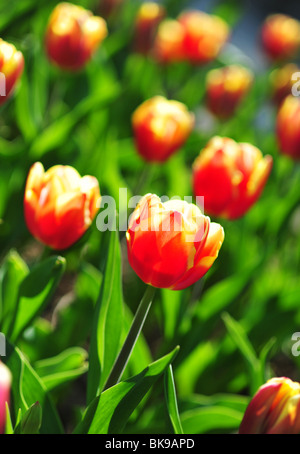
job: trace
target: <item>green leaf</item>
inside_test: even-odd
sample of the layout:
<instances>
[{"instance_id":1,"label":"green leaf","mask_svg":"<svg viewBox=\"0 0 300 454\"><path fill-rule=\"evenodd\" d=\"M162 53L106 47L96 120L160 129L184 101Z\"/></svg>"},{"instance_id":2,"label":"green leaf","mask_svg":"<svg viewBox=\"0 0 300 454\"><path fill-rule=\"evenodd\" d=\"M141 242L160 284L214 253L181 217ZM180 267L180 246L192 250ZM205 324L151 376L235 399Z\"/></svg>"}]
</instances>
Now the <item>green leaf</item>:
<instances>
[{"instance_id":1,"label":"green leaf","mask_svg":"<svg viewBox=\"0 0 300 454\"><path fill-rule=\"evenodd\" d=\"M38 401L30 407L24 415L21 421L21 425L20 430L21 430L21 434L38 434L41 426L42 420L42 410L41 406Z\"/></svg>"},{"instance_id":2,"label":"green leaf","mask_svg":"<svg viewBox=\"0 0 300 454\"><path fill-rule=\"evenodd\" d=\"M88 408L82 421L75 431L75 433L108 434L116 434L121 433L133 411L149 390L172 362L178 353L179 347L176 347L172 352L162 358L151 364L139 374L108 389L94 399Z\"/></svg>"},{"instance_id":3,"label":"green leaf","mask_svg":"<svg viewBox=\"0 0 300 454\"><path fill-rule=\"evenodd\" d=\"M88 356L86 351L84 349L77 347L68 349L54 357L38 361L35 364L35 370L41 378L47 389L50 390L60 385L75 379L87 371L88 366L86 361Z\"/></svg>"},{"instance_id":4,"label":"green leaf","mask_svg":"<svg viewBox=\"0 0 300 454\"><path fill-rule=\"evenodd\" d=\"M5 434L10 435L14 433L14 431L12 423L11 418L9 407L7 402L5 402L6 420L5 430Z\"/></svg>"},{"instance_id":5,"label":"green leaf","mask_svg":"<svg viewBox=\"0 0 300 454\"><path fill-rule=\"evenodd\" d=\"M172 365L169 366L165 373L165 395L167 407L169 415L175 434L183 434L183 431L178 410L176 392L173 374Z\"/></svg>"},{"instance_id":6,"label":"green leaf","mask_svg":"<svg viewBox=\"0 0 300 454\"><path fill-rule=\"evenodd\" d=\"M41 312L51 299L65 269L65 260L63 257L55 256L56 257L51 257L33 268L20 285L18 302L17 306L17 310L10 337L11 341L15 341L36 316Z\"/></svg>"},{"instance_id":7,"label":"green leaf","mask_svg":"<svg viewBox=\"0 0 300 454\"><path fill-rule=\"evenodd\" d=\"M115 85L111 87L110 92L101 92L97 94L94 93L83 100L72 110L47 127L34 141L29 152L32 159L41 159L42 156L48 152L62 145L66 141L77 124L89 114L99 108L104 108L116 99L119 93L119 88Z\"/></svg>"},{"instance_id":8,"label":"green leaf","mask_svg":"<svg viewBox=\"0 0 300 454\"><path fill-rule=\"evenodd\" d=\"M47 391L45 386L22 353L17 347L14 347L7 341L7 355L5 358L5 362L12 374L13 378L11 391L12 395L12 401L11 410L14 409L15 420L21 408L23 414L28 410L31 405L38 401L42 409L43 414L43 418L40 429L40 433L50 433L55 434L62 433L63 429L60 420L53 403L51 397Z\"/></svg>"},{"instance_id":9,"label":"green leaf","mask_svg":"<svg viewBox=\"0 0 300 454\"><path fill-rule=\"evenodd\" d=\"M228 313L222 314L222 318L230 335L236 346L239 350L244 358L248 367L250 374L250 381L251 389L252 393L256 392L259 387L264 383L263 373L261 369L261 364L241 324L234 320Z\"/></svg>"},{"instance_id":10,"label":"green leaf","mask_svg":"<svg viewBox=\"0 0 300 454\"><path fill-rule=\"evenodd\" d=\"M96 306L91 338L89 358L88 388L87 399L89 404L106 382L119 350L123 319L123 302L121 280L121 258L119 240L117 232L110 232L110 240L106 265L98 301Z\"/></svg>"},{"instance_id":11,"label":"green leaf","mask_svg":"<svg viewBox=\"0 0 300 454\"><path fill-rule=\"evenodd\" d=\"M230 408L218 406L212 407L204 407L192 410L181 414L181 420L183 429L185 434L202 434L213 430L217 430L220 433L222 429L227 430L237 430L243 417L243 413L239 411Z\"/></svg>"},{"instance_id":12,"label":"green leaf","mask_svg":"<svg viewBox=\"0 0 300 454\"><path fill-rule=\"evenodd\" d=\"M15 313L18 295L19 286L29 272L28 268L26 264L16 251L10 251L5 259L0 271L0 320L1 332L7 333Z\"/></svg>"}]
</instances>

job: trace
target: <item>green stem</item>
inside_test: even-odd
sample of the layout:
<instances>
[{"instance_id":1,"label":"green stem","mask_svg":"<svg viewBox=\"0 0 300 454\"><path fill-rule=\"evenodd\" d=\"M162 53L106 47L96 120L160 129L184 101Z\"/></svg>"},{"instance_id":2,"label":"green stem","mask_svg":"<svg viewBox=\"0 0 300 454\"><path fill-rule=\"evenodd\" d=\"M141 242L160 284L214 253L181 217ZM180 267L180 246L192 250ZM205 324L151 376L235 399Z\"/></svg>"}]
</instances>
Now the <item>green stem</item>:
<instances>
[{"instance_id":1,"label":"green stem","mask_svg":"<svg viewBox=\"0 0 300 454\"><path fill-rule=\"evenodd\" d=\"M138 308L130 329L126 339L120 352L116 360L105 385L103 391L118 383L120 380L127 364L140 333L142 329L153 300L156 288L148 286Z\"/></svg>"}]
</instances>

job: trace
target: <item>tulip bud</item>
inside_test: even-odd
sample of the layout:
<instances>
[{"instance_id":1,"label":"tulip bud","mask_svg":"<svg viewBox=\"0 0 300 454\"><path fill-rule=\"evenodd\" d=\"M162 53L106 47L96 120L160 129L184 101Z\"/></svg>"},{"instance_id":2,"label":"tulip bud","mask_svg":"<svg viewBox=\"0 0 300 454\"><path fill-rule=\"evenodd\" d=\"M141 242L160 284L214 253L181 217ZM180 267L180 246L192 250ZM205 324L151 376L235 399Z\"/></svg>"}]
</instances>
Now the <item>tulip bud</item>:
<instances>
[{"instance_id":1,"label":"tulip bud","mask_svg":"<svg viewBox=\"0 0 300 454\"><path fill-rule=\"evenodd\" d=\"M24 58L21 52L16 50L15 46L11 44L6 42L0 38L0 69L1 77L0 81L1 85L0 94L0 105L4 103L9 97L12 93L18 80L21 76L24 66Z\"/></svg>"},{"instance_id":2,"label":"tulip bud","mask_svg":"<svg viewBox=\"0 0 300 454\"><path fill-rule=\"evenodd\" d=\"M294 159L299 160L300 158L300 101L299 97L295 97L289 94L282 103L277 116L277 121L276 130L278 143L280 148L281 152L288 155Z\"/></svg>"},{"instance_id":3,"label":"tulip bud","mask_svg":"<svg viewBox=\"0 0 300 454\"><path fill-rule=\"evenodd\" d=\"M275 103L279 106L286 97L292 93L292 88L295 83L293 76L296 73L300 73L300 68L297 67L297 65L291 63L284 66L284 67L273 70L270 76L271 87L272 91L272 97Z\"/></svg>"},{"instance_id":4,"label":"tulip bud","mask_svg":"<svg viewBox=\"0 0 300 454\"><path fill-rule=\"evenodd\" d=\"M195 64L204 64L213 60L217 57L229 37L229 27L224 20L216 16L207 14L200 11L188 11L181 14L178 19L179 23L183 26L184 30L183 47L183 51L186 59Z\"/></svg>"},{"instance_id":5,"label":"tulip bud","mask_svg":"<svg viewBox=\"0 0 300 454\"><path fill-rule=\"evenodd\" d=\"M8 368L1 362L0 363L0 434L3 434L5 430L6 418L6 402L9 406L10 396L11 378L11 374Z\"/></svg>"},{"instance_id":6,"label":"tulip bud","mask_svg":"<svg viewBox=\"0 0 300 454\"><path fill-rule=\"evenodd\" d=\"M81 69L91 58L107 34L106 22L103 18L94 16L91 12L79 6L68 3L61 3L56 6L51 15L46 33L46 49L50 60L65 70L75 71Z\"/></svg>"},{"instance_id":7,"label":"tulip bud","mask_svg":"<svg viewBox=\"0 0 300 454\"><path fill-rule=\"evenodd\" d=\"M248 406L244 415L239 431L240 434L300 434L300 384L284 377L271 379L267 383L260 387Z\"/></svg>"},{"instance_id":8,"label":"tulip bud","mask_svg":"<svg viewBox=\"0 0 300 454\"><path fill-rule=\"evenodd\" d=\"M51 168L45 172L42 164L38 162L34 164L30 170L27 180L25 191L24 204L25 218L28 229L35 238L54 249L59 250L68 248L73 244L84 234L91 224L98 210L100 201L100 195L98 182L96 178L91 176L85 176L81 178L77 171L73 167L58 165Z\"/></svg>"},{"instance_id":9,"label":"tulip bud","mask_svg":"<svg viewBox=\"0 0 300 454\"><path fill-rule=\"evenodd\" d=\"M248 143L237 143L233 140L228 138L222 138L217 136L211 139L195 161L193 165L193 186L195 196L203 196L205 211L210 215L223 217L231 220L243 216L257 200L261 194L270 173L272 166L272 156L267 156L263 157L259 149Z\"/></svg>"},{"instance_id":10,"label":"tulip bud","mask_svg":"<svg viewBox=\"0 0 300 454\"><path fill-rule=\"evenodd\" d=\"M294 56L298 52L300 44L300 22L297 20L282 14L277 14L268 16L262 28L262 44L267 55L273 60L278 60L287 59Z\"/></svg>"},{"instance_id":11,"label":"tulip bud","mask_svg":"<svg viewBox=\"0 0 300 454\"><path fill-rule=\"evenodd\" d=\"M224 230L219 224L211 223L209 218L203 215L197 206L181 200L172 200L162 203L158 196L151 194L147 194L140 201L130 219L128 230L126 234L129 263L138 276L146 283L155 287L177 290L183 289L195 283L209 270L217 257L224 239Z\"/></svg>"},{"instance_id":12,"label":"tulip bud","mask_svg":"<svg viewBox=\"0 0 300 454\"><path fill-rule=\"evenodd\" d=\"M153 47L153 54L156 59L160 62L165 64L179 62L185 60L183 45L184 35L184 29L183 25L176 20L167 19L162 21L158 28Z\"/></svg>"},{"instance_id":13,"label":"tulip bud","mask_svg":"<svg viewBox=\"0 0 300 454\"><path fill-rule=\"evenodd\" d=\"M146 101L137 108L133 115L132 120L136 146L139 153L146 161L163 162L184 144L192 131L194 124L194 115L188 111L185 105L176 101L170 101L161 96L157 96Z\"/></svg>"},{"instance_id":14,"label":"tulip bud","mask_svg":"<svg viewBox=\"0 0 300 454\"><path fill-rule=\"evenodd\" d=\"M206 82L206 95L207 105L210 111L215 114L218 118L223 119L229 118L233 115L248 92L249 91L253 81L253 77L252 72L240 66L232 65L223 68L211 70L207 75Z\"/></svg>"},{"instance_id":15,"label":"tulip bud","mask_svg":"<svg viewBox=\"0 0 300 454\"><path fill-rule=\"evenodd\" d=\"M164 17L165 15L165 8L158 4L153 2L146 2L141 5L138 12L135 23L135 36L134 40L135 44L135 50L140 53L144 54L148 54L152 47L158 26Z\"/></svg>"}]
</instances>

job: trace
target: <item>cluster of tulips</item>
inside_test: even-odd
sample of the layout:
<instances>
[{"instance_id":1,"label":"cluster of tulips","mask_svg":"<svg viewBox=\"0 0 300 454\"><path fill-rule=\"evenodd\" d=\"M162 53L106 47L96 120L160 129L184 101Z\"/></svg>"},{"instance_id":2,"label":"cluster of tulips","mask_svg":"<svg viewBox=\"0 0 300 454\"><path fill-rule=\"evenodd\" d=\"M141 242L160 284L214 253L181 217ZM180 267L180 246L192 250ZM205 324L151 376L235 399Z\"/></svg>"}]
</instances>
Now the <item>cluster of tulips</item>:
<instances>
[{"instance_id":1,"label":"cluster of tulips","mask_svg":"<svg viewBox=\"0 0 300 454\"><path fill-rule=\"evenodd\" d=\"M147 194L140 201L131 217L126 235L129 263L138 276L147 284L154 287L180 290L192 285L204 276L216 260L224 239L224 228L203 214L198 205L176 200L164 202L155 194ZM57 165L45 171L41 162L35 162L29 172L24 195L24 214L28 229L35 238L53 250L65 250L79 240L91 225L100 208L101 198L98 180L92 176L80 176L74 167ZM231 220L244 216L261 195L271 172L273 160L271 156L264 156L257 147L249 143L238 143L231 138L215 136L211 138L194 162L192 169L192 185L194 197L204 197L205 211L210 216ZM198 11L183 12L177 19L168 19L165 8L155 3L145 3L140 7L135 24L135 50L164 65L185 61L193 65L201 65L216 59L230 36L229 26L220 18ZM164 163L185 144L195 126L195 116L179 101L156 96L142 103L132 114L132 126L136 150L146 162ZM50 61L62 70L74 72L84 68L108 33L105 20L78 6L68 3L57 4L50 17L45 36L45 49ZM300 433L300 385L286 378L274 378L260 388L248 407L240 428L240 433ZM251 70L238 65L231 65L209 71L206 80L206 100L208 108L221 122L233 116L251 88L254 76ZM274 99L279 107L276 131L281 152L300 160L300 99L291 95L291 78L298 68L290 63L272 72L271 79ZM262 42L269 59L278 62L292 58L300 48L300 25L295 19L281 15L268 17L262 28ZM3 104L11 96L24 68L24 56L13 45L0 40L0 70L6 77L6 96L0 98ZM11 376L6 366L0 362L0 434L4 429L6 409L4 404L9 403ZM110 7L120 6L120 2L111 2Z\"/></svg>"}]
</instances>

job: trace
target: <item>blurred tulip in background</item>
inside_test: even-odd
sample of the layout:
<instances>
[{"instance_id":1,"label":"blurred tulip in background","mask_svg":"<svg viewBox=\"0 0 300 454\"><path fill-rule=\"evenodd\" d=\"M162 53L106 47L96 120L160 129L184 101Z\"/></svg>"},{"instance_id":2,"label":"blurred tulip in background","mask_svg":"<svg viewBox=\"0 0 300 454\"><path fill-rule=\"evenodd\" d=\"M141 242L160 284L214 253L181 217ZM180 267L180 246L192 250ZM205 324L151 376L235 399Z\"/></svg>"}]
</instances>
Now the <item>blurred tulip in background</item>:
<instances>
[{"instance_id":1,"label":"blurred tulip in background","mask_svg":"<svg viewBox=\"0 0 300 454\"><path fill-rule=\"evenodd\" d=\"M89 11L79 6L68 3L61 3L56 6L51 15L47 28L45 41L47 53L51 61L64 70L75 71L83 68L90 59L107 34L106 22L103 18L95 16Z\"/></svg>"},{"instance_id":2,"label":"blurred tulip in background","mask_svg":"<svg viewBox=\"0 0 300 454\"><path fill-rule=\"evenodd\" d=\"M231 65L223 68L211 70L207 75L206 82L206 100L209 110L219 118L224 119L231 117L235 112L244 98L250 90L253 80L253 76L252 72L241 66L235 65Z\"/></svg>"},{"instance_id":3,"label":"blurred tulip in background","mask_svg":"<svg viewBox=\"0 0 300 454\"><path fill-rule=\"evenodd\" d=\"M259 149L248 143L238 143L229 138L215 137L211 139L195 161L193 167L193 187L195 196L204 197L204 205L205 211L210 215L223 217L232 220L243 216L257 200L261 194L269 176L272 166L272 157L268 155L264 157Z\"/></svg>"}]
</instances>

